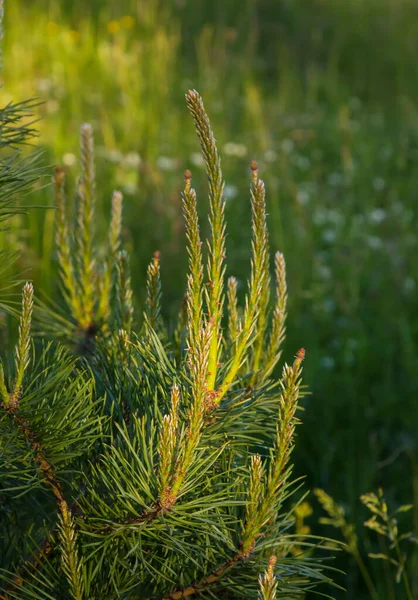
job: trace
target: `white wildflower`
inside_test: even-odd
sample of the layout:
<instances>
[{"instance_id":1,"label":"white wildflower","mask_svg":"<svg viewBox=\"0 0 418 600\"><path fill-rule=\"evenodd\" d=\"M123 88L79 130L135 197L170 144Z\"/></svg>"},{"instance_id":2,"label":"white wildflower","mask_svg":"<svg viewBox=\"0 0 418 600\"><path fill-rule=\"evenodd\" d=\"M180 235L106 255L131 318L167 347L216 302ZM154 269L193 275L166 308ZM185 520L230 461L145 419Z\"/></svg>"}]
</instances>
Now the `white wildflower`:
<instances>
[{"instance_id":1,"label":"white wildflower","mask_svg":"<svg viewBox=\"0 0 418 600\"><path fill-rule=\"evenodd\" d=\"M224 188L224 196L226 200L229 200L235 198L238 194L238 188L234 185L226 184Z\"/></svg>"},{"instance_id":2,"label":"white wildflower","mask_svg":"<svg viewBox=\"0 0 418 600\"><path fill-rule=\"evenodd\" d=\"M375 224L379 224L386 219L386 212L384 209L380 208L376 208L369 213L368 217L370 222Z\"/></svg>"},{"instance_id":3,"label":"white wildflower","mask_svg":"<svg viewBox=\"0 0 418 600\"><path fill-rule=\"evenodd\" d=\"M326 243L331 243L335 241L337 236L335 230L331 229L327 229L322 233L322 237L323 241L328 242Z\"/></svg>"},{"instance_id":4,"label":"white wildflower","mask_svg":"<svg viewBox=\"0 0 418 600\"><path fill-rule=\"evenodd\" d=\"M134 152L129 152L124 156L123 160L124 164L128 167L134 168L138 168L140 165L142 161L141 157L138 153Z\"/></svg>"},{"instance_id":5,"label":"white wildflower","mask_svg":"<svg viewBox=\"0 0 418 600\"><path fill-rule=\"evenodd\" d=\"M264 153L264 158L266 161L267 162L271 163L275 162L277 158L277 154L274 150L270 149Z\"/></svg>"},{"instance_id":6,"label":"white wildflower","mask_svg":"<svg viewBox=\"0 0 418 600\"><path fill-rule=\"evenodd\" d=\"M76 164L77 160L77 158L75 154L71 153L65 153L62 158L62 161L64 165L70 167Z\"/></svg>"},{"instance_id":7,"label":"white wildflower","mask_svg":"<svg viewBox=\"0 0 418 600\"><path fill-rule=\"evenodd\" d=\"M176 169L178 165L178 160L176 159L164 156L159 156L157 159L156 163L157 167L158 168L163 171L171 171Z\"/></svg>"},{"instance_id":8,"label":"white wildflower","mask_svg":"<svg viewBox=\"0 0 418 600\"><path fill-rule=\"evenodd\" d=\"M224 154L228 156L232 156L240 158L245 157L247 154L247 147L243 144L231 142L228 142L224 145L223 150Z\"/></svg>"},{"instance_id":9,"label":"white wildflower","mask_svg":"<svg viewBox=\"0 0 418 600\"><path fill-rule=\"evenodd\" d=\"M190 156L189 158L191 163L196 166L201 168L205 166L204 158L203 157L201 153L197 152L193 152Z\"/></svg>"},{"instance_id":10,"label":"white wildflower","mask_svg":"<svg viewBox=\"0 0 418 600\"><path fill-rule=\"evenodd\" d=\"M294 149L295 148L295 144L293 140L289 139L284 139L282 143L281 142L281 147L282 151L286 153L286 154L290 154Z\"/></svg>"},{"instance_id":11,"label":"white wildflower","mask_svg":"<svg viewBox=\"0 0 418 600\"><path fill-rule=\"evenodd\" d=\"M321 366L327 369L333 369L335 365L335 360L333 357L329 356L325 356L321 358Z\"/></svg>"}]
</instances>

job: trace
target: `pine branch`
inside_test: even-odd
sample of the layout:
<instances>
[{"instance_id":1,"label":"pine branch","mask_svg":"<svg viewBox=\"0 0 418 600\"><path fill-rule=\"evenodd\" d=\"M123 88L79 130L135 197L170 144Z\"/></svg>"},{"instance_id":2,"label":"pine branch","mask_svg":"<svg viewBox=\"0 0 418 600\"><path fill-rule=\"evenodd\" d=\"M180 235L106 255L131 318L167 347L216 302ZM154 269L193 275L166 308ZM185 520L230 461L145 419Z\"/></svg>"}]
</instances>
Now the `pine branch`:
<instances>
[{"instance_id":1,"label":"pine branch","mask_svg":"<svg viewBox=\"0 0 418 600\"><path fill-rule=\"evenodd\" d=\"M6 386L4 374L4 370L3 365L1 359L0 360L0 397L1 403L5 405L9 404L10 400L8 391Z\"/></svg>"},{"instance_id":2,"label":"pine branch","mask_svg":"<svg viewBox=\"0 0 418 600\"><path fill-rule=\"evenodd\" d=\"M63 503L60 508L59 521L59 535L61 543L61 564L69 586L71 594L74 600L83 600L84 594L84 585L81 570L81 563L78 556L77 549L77 534L73 519L66 503Z\"/></svg>"},{"instance_id":3,"label":"pine branch","mask_svg":"<svg viewBox=\"0 0 418 600\"><path fill-rule=\"evenodd\" d=\"M178 600L198 594L206 589L212 584L216 583L232 568L242 560L246 558L253 552L257 538L261 535L261 530L265 522L265 514L261 511L263 503L265 490L263 483L265 472L259 455L255 455L251 459L250 472L250 479L245 520L242 535L242 540L239 548L234 555L212 573L201 580L184 588L172 592L164 597L162 600Z\"/></svg>"},{"instance_id":4,"label":"pine branch","mask_svg":"<svg viewBox=\"0 0 418 600\"><path fill-rule=\"evenodd\" d=\"M65 169L58 167L55 171L54 180L56 211L56 243L64 295L74 318L78 323L82 318L82 308L80 300L80 296L77 292L77 284L75 271L72 256L72 251L67 223L65 185Z\"/></svg>"},{"instance_id":5,"label":"pine branch","mask_svg":"<svg viewBox=\"0 0 418 600\"><path fill-rule=\"evenodd\" d=\"M129 256L127 252L123 250L117 254L117 283L116 287L117 295L116 301L117 301L116 315L119 328L125 330L129 336L131 331L133 316L133 307L132 300L133 294L131 286L129 264Z\"/></svg>"},{"instance_id":6,"label":"pine branch","mask_svg":"<svg viewBox=\"0 0 418 600\"><path fill-rule=\"evenodd\" d=\"M147 325L156 332L160 331L162 325L161 320L161 287L160 264L160 252L156 251L151 262L148 267L147 274L147 290L146 305Z\"/></svg>"},{"instance_id":7,"label":"pine branch","mask_svg":"<svg viewBox=\"0 0 418 600\"><path fill-rule=\"evenodd\" d=\"M187 248L189 259L189 272L187 282L187 306L188 322L187 326L188 330L188 345L192 346L197 342L203 323L202 312L203 266L202 253L196 200L196 194L195 190L191 188L191 171L185 171L185 188L182 194L183 206L183 211L186 227L186 234L188 243Z\"/></svg>"},{"instance_id":8,"label":"pine branch","mask_svg":"<svg viewBox=\"0 0 418 600\"><path fill-rule=\"evenodd\" d=\"M26 283L23 289L22 302L22 313L20 318L19 335L18 343L16 347L16 355L15 359L16 373L16 377L13 391L10 397L10 404L15 410L18 406L24 374L29 362L29 353L31 340L31 336L30 332L33 308L33 285L30 283Z\"/></svg>"},{"instance_id":9,"label":"pine branch","mask_svg":"<svg viewBox=\"0 0 418 600\"><path fill-rule=\"evenodd\" d=\"M117 275L117 256L120 249L121 242L122 210L123 195L118 191L114 191L112 198L111 218L109 230L109 250L107 259L105 265L99 292L100 296L98 311L98 318L108 322L111 310L111 292L116 283Z\"/></svg>"},{"instance_id":10,"label":"pine branch","mask_svg":"<svg viewBox=\"0 0 418 600\"><path fill-rule=\"evenodd\" d=\"M172 389L171 394L171 404L170 413L164 416L161 429L159 448L159 456L160 460L159 475L160 484L159 493L159 503L164 510L172 506L173 497L171 493L173 462L174 464L175 453L178 441L177 437L178 433L178 412L180 400L180 392L178 386L175 384Z\"/></svg>"},{"instance_id":11,"label":"pine branch","mask_svg":"<svg viewBox=\"0 0 418 600\"><path fill-rule=\"evenodd\" d=\"M257 332L257 336L254 342L250 370L254 372L250 383L254 385L260 376L259 371L261 365L263 352L265 345L265 336L268 323L270 292L269 253L269 240L266 215L265 196L264 184L259 180L256 161L252 161L251 165L252 173L252 190L255 206L253 219L257 221L256 227L258 231L254 236L260 245L259 249L255 254L259 255L260 265L260 273L266 273L261 278L259 286L258 303L255 328Z\"/></svg>"},{"instance_id":12,"label":"pine branch","mask_svg":"<svg viewBox=\"0 0 418 600\"><path fill-rule=\"evenodd\" d=\"M201 98L195 90L189 90L186 96L187 105L192 115L205 162L209 185L209 203L210 207L209 218L211 230L211 240L209 248L209 255L208 272L209 278L208 309L209 319L213 324L213 330L210 345L207 380L208 390L212 391L215 389L222 335L221 324L224 298L223 297L223 281L225 270L224 262L225 256L225 201L223 197L224 182L222 177L221 164L216 145L215 139Z\"/></svg>"},{"instance_id":13,"label":"pine branch","mask_svg":"<svg viewBox=\"0 0 418 600\"><path fill-rule=\"evenodd\" d=\"M271 332L266 354L266 358L264 364L264 378L269 376L280 359L281 353L280 348L284 340L285 332L287 298L286 269L285 260L282 253L276 251L275 258L276 292L276 304L273 315Z\"/></svg>"},{"instance_id":14,"label":"pine branch","mask_svg":"<svg viewBox=\"0 0 418 600\"><path fill-rule=\"evenodd\" d=\"M301 380L302 362L305 356L305 349L300 349L297 354L292 366L285 365L283 371L283 375L281 383L282 391L279 401L279 424L269 472L266 485L266 490L262 508L262 512L274 516L277 512L278 504L280 503L281 493L285 488L290 473L288 468L290 457L294 447L294 437L295 427L298 422L296 415L300 390Z\"/></svg>"},{"instance_id":15,"label":"pine branch","mask_svg":"<svg viewBox=\"0 0 418 600\"><path fill-rule=\"evenodd\" d=\"M228 312L228 334L229 340L231 344L236 344L238 336L241 329L241 325L238 312L237 297L237 279L234 277L229 277L227 284Z\"/></svg>"},{"instance_id":16,"label":"pine branch","mask_svg":"<svg viewBox=\"0 0 418 600\"><path fill-rule=\"evenodd\" d=\"M251 192L252 220L252 229L253 233L252 248L251 274L242 327L237 338L231 363L218 390L217 403L219 403L232 386L239 371L246 357L246 353L254 339L254 336L263 336L265 330L256 327L258 319L265 319L260 316L260 311L266 309L265 304L268 300L269 273L268 266L268 243L265 206L265 190L263 181L257 178L256 164L253 160L252 167L254 175Z\"/></svg>"},{"instance_id":17,"label":"pine branch","mask_svg":"<svg viewBox=\"0 0 418 600\"><path fill-rule=\"evenodd\" d=\"M171 495L175 499L180 491L188 471L193 461L195 453L199 443L204 422L204 417L205 413L208 409L212 399L207 389L207 374L210 350L210 343L213 333L213 324L210 320L205 329L200 331L200 335L196 346L188 348L188 361L190 373L191 385L191 395L193 402L189 416L189 422L185 437L182 441L173 477L173 484L171 490Z\"/></svg>"},{"instance_id":18,"label":"pine branch","mask_svg":"<svg viewBox=\"0 0 418 600\"><path fill-rule=\"evenodd\" d=\"M265 474L260 455L251 456L250 473L250 480L248 492L248 500L245 519L242 536L242 552L243 556L247 556L253 551L257 538L259 537L265 516L260 509L263 497L264 487L263 482Z\"/></svg>"},{"instance_id":19,"label":"pine branch","mask_svg":"<svg viewBox=\"0 0 418 600\"><path fill-rule=\"evenodd\" d=\"M237 552L236 554L214 571L198 582L197 582L179 590L174 591L169 594L164 596L161 600L181 600L205 591L210 585L217 582L244 557L241 552Z\"/></svg>"},{"instance_id":20,"label":"pine branch","mask_svg":"<svg viewBox=\"0 0 418 600\"><path fill-rule=\"evenodd\" d=\"M275 555L271 555L269 559L268 565L267 569L264 574L260 576L259 580L260 588L259 596L259 600L276 600L277 588L278 583L274 575L274 568L278 559Z\"/></svg>"}]
</instances>

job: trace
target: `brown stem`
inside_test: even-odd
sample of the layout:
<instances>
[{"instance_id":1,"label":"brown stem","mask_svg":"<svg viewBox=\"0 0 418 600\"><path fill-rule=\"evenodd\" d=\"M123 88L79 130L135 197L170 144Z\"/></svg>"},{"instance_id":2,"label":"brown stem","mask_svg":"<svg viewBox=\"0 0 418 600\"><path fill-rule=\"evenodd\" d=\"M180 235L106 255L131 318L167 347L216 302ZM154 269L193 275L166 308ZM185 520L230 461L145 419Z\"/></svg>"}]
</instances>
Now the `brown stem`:
<instances>
[{"instance_id":1,"label":"brown stem","mask_svg":"<svg viewBox=\"0 0 418 600\"><path fill-rule=\"evenodd\" d=\"M68 510L68 505L64 497L61 486L55 475L55 471L53 467L46 458L41 444L36 438L36 434L30 429L30 423L17 413L19 407L13 404L3 406L16 423L20 432L27 438L35 456L35 460L39 465L45 482L51 489L55 497L57 505L59 511ZM39 565L42 559L46 557L53 549L56 532L52 531L50 536L44 540L36 554L28 559L29 566L35 570ZM5 592L14 588L22 584L22 578L18 575L14 578L13 582L6 586ZM1 595L0 600L6 600L7 596ZM73 508L74 502L71 509Z\"/></svg>"},{"instance_id":2,"label":"brown stem","mask_svg":"<svg viewBox=\"0 0 418 600\"><path fill-rule=\"evenodd\" d=\"M192 584L185 588L174 591L163 597L161 600L180 600L189 597L202 591L211 584L216 582L224 576L224 574L245 556L240 549L236 554L217 569L199 582Z\"/></svg>"},{"instance_id":3,"label":"brown stem","mask_svg":"<svg viewBox=\"0 0 418 600\"><path fill-rule=\"evenodd\" d=\"M128 527L133 525L137 525L145 523L152 521L159 516L164 512L167 512L167 509L157 504L151 511L147 512L142 515L135 517L125 519L115 520L115 522L104 527L100 528L100 533L104 535L117 531L118 528Z\"/></svg>"}]
</instances>

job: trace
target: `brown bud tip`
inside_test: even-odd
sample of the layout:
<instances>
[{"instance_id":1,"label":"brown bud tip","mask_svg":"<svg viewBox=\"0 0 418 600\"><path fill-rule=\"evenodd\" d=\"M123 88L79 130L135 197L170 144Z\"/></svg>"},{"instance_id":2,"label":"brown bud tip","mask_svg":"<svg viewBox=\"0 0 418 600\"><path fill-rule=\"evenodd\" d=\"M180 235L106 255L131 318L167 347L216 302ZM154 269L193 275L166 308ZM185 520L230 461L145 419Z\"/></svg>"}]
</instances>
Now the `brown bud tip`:
<instances>
[{"instance_id":1,"label":"brown bud tip","mask_svg":"<svg viewBox=\"0 0 418 600\"><path fill-rule=\"evenodd\" d=\"M160 252L158 249L156 252L155 250L153 257L154 261L157 261L157 263L160 259Z\"/></svg>"},{"instance_id":2,"label":"brown bud tip","mask_svg":"<svg viewBox=\"0 0 418 600\"><path fill-rule=\"evenodd\" d=\"M295 357L301 361L303 361L305 357L305 350L306 349L303 348L299 349Z\"/></svg>"},{"instance_id":3,"label":"brown bud tip","mask_svg":"<svg viewBox=\"0 0 418 600\"><path fill-rule=\"evenodd\" d=\"M186 98L187 98L191 100L197 100L199 97L199 95L197 91L195 90L188 90L187 95L186 93Z\"/></svg>"},{"instance_id":4,"label":"brown bud tip","mask_svg":"<svg viewBox=\"0 0 418 600\"><path fill-rule=\"evenodd\" d=\"M186 181L190 181L192 178L192 174L190 170L188 169L186 169L184 173L184 177Z\"/></svg>"},{"instance_id":5,"label":"brown bud tip","mask_svg":"<svg viewBox=\"0 0 418 600\"><path fill-rule=\"evenodd\" d=\"M250 167L252 171L257 171L258 169L258 165L256 161L254 160L253 159L250 163Z\"/></svg>"},{"instance_id":6,"label":"brown bud tip","mask_svg":"<svg viewBox=\"0 0 418 600\"><path fill-rule=\"evenodd\" d=\"M58 167L55 168L55 178L60 180L64 177L66 172L66 169L67 168L58 166Z\"/></svg>"},{"instance_id":7,"label":"brown bud tip","mask_svg":"<svg viewBox=\"0 0 418 600\"><path fill-rule=\"evenodd\" d=\"M273 570L275 566L277 561L277 557L275 555L271 555L268 562L268 572L270 577L274 576L273 575Z\"/></svg>"}]
</instances>

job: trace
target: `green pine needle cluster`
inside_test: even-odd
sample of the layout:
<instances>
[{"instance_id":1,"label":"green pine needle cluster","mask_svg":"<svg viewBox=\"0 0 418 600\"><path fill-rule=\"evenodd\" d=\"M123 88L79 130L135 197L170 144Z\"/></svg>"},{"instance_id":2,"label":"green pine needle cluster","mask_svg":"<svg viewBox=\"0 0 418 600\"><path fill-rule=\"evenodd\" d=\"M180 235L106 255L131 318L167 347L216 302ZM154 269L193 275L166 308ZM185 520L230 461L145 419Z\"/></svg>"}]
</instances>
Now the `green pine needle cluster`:
<instances>
[{"instance_id":1,"label":"green pine needle cluster","mask_svg":"<svg viewBox=\"0 0 418 600\"><path fill-rule=\"evenodd\" d=\"M273 302L265 190L255 162L251 163L252 254L245 306L238 307L237 279L226 277L226 225L220 157L203 102L195 90L185 95L202 149L208 175L210 235L206 254L200 235L196 196L190 171L186 171L182 197L189 260L185 301L176 328L163 323L160 265L164 257L154 253L147 272L145 309L142 318L134 315L128 256L121 243L122 195L114 192L106 250L98 245L93 231L95 199L93 130L87 124L81 127L81 174L77 184L75 208L68 207L64 170L58 168L54 178L56 201L56 240L62 292L62 306L38 305L37 328L56 340L33 345L30 333L34 291L28 283L24 289L15 364L0 369L0 444L2 459L0 470L0 551L3 559L0 577L3 599L109 599L174 600L184 598L302 598L321 583L331 583L324 561L311 555L319 540L299 539L292 534L293 516L287 500L296 488L292 479L292 453L295 443L304 349L298 351L291 365L284 364L281 379L273 376L284 338L287 295L283 255L275 254L275 293Z\"/></svg>"}]
</instances>

